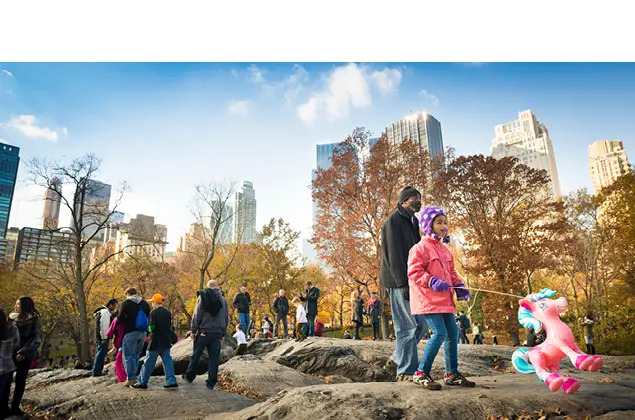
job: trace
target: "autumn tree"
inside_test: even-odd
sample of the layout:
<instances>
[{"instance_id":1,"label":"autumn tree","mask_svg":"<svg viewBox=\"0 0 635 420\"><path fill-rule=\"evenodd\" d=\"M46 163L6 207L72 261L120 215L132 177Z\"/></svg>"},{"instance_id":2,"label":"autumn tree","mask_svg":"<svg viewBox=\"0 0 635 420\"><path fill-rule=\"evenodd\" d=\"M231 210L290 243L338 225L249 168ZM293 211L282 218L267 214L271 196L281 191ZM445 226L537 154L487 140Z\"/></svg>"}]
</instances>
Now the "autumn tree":
<instances>
[{"instance_id":1,"label":"autumn tree","mask_svg":"<svg viewBox=\"0 0 635 420\"><path fill-rule=\"evenodd\" d=\"M479 155L458 158L447 164L436 179L441 204L448 208L450 224L465 237L467 255L471 261L467 271L483 279L485 285L495 291L524 297L529 291L531 274L547 265L547 259L538 255L550 249L549 241L563 228L561 204L556 200L552 200L548 193L549 178L545 171L535 170L519 163L517 159L508 157L500 159ZM518 324L516 316L518 298L497 294L486 294L483 300L483 308L494 327L507 331L518 344Z\"/></svg>"},{"instance_id":2,"label":"autumn tree","mask_svg":"<svg viewBox=\"0 0 635 420\"><path fill-rule=\"evenodd\" d=\"M431 182L434 165L424 147L409 140L391 144L385 135L371 148L369 132L363 128L357 128L335 150L332 157L332 166L327 170L319 169L312 183L312 193L317 209L311 242L315 245L318 255L325 263L348 288L364 288L368 294L371 289L379 291L382 298L386 300L386 293L379 285L379 268L381 256L381 244L380 233L383 223L396 208L399 192L407 185L415 186L422 194L424 203L431 201ZM382 336L388 337L388 305L384 305L382 317Z\"/></svg>"}]
</instances>

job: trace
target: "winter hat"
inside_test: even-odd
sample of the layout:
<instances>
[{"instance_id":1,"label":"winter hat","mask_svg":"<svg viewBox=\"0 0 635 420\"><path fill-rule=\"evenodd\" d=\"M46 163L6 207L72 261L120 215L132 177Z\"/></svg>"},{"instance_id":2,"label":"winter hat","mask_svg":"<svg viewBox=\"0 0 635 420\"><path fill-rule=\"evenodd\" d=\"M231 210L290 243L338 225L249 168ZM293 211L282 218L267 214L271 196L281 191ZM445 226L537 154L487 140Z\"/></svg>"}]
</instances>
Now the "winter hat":
<instances>
[{"instance_id":1,"label":"winter hat","mask_svg":"<svg viewBox=\"0 0 635 420\"><path fill-rule=\"evenodd\" d=\"M447 217L442 209L434 206L428 206L420 212L419 219L420 226L424 234L433 237L433 238L441 240L439 236L433 232L432 227L434 220L437 216L442 215ZM449 243L450 239L448 235L441 239L445 243Z\"/></svg>"},{"instance_id":2,"label":"winter hat","mask_svg":"<svg viewBox=\"0 0 635 420\"><path fill-rule=\"evenodd\" d=\"M419 191L411 186L407 186L400 192L398 204L401 204L409 198L409 197L417 195L421 195Z\"/></svg>"}]
</instances>

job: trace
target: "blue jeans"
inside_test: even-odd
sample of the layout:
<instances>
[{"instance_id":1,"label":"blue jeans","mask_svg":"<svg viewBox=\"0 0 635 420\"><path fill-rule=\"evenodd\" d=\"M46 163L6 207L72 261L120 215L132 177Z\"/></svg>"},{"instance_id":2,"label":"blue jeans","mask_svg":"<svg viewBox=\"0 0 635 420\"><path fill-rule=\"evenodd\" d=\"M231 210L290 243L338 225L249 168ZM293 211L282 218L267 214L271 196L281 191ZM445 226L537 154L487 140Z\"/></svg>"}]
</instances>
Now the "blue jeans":
<instances>
[{"instance_id":1,"label":"blue jeans","mask_svg":"<svg viewBox=\"0 0 635 420\"><path fill-rule=\"evenodd\" d=\"M316 315L311 315L307 314L307 327L306 325L307 331L307 337L314 336L314 332L315 322Z\"/></svg>"},{"instance_id":2,"label":"blue jeans","mask_svg":"<svg viewBox=\"0 0 635 420\"><path fill-rule=\"evenodd\" d=\"M249 313L244 313L238 312L238 316L239 322L241 325L246 335L250 335L249 327L250 321L250 317Z\"/></svg>"},{"instance_id":3,"label":"blue jeans","mask_svg":"<svg viewBox=\"0 0 635 420\"><path fill-rule=\"evenodd\" d=\"M410 312L410 303L404 299L402 288L389 288L388 291L391 306L393 325L395 331L396 341L395 350L390 358L397 364L397 374L414 374L417 369L418 361L417 345L427 327L423 324L418 324Z\"/></svg>"},{"instance_id":4,"label":"blue jeans","mask_svg":"<svg viewBox=\"0 0 635 420\"><path fill-rule=\"evenodd\" d=\"M158 357L160 356L162 361L167 385L173 384L177 382L174 372L174 366L170 351L172 349L168 348L160 351L154 350L147 350L139 381L140 384L147 385L150 377L155 366Z\"/></svg>"},{"instance_id":5,"label":"blue jeans","mask_svg":"<svg viewBox=\"0 0 635 420\"><path fill-rule=\"evenodd\" d=\"M144 331L133 331L126 334L123 339L121 349L128 381L133 381L137 379L138 366L139 362L139 355L143 347L146 334Z\"/></svg>"},{"instance_id":6,"label":"blue jeans","mask_svg":"<svg viewBox=\"0 0 635 420\"><path fill-rule=\"evenodd\" d=\"M107 355L110 340L106 339L99 342L96 347L96 351L92 376L101 376L103 373L105 359Z\"/></svg>"},{"instance_id":7,"label":"blue jeans","mask_svg":"<svg viewBox=\"0 0 635 420\"><path fill-rule=\"evenodd\" d=\"M204 350L207 350L208 356L208 377L206 381L207 388L212 388L217 384L218 369L220 357L222 335L220 333L216 334L207 333L205 336L198 332L195 338L194 337L193 350L185 375L188 381L193 381L196 376L199 360Z\"/></svg>"},{"instance_id":8,"label":"blue jeans","mask_svg":"<svg viewBox=\"0 0 635 420\"><path fill-rule=\"evenodd\" d=\"M429 374L432 368L433 362L437 354L442 343L444 343L444 350L445 368L446 374L458 372L458 329L456 325L455 317L453 313L441 313L437 314L416 315L417 322L427 322L432 331L432 336L425 346L424 353L419 366L419 370Z\"/></svg>"}]
</instances>

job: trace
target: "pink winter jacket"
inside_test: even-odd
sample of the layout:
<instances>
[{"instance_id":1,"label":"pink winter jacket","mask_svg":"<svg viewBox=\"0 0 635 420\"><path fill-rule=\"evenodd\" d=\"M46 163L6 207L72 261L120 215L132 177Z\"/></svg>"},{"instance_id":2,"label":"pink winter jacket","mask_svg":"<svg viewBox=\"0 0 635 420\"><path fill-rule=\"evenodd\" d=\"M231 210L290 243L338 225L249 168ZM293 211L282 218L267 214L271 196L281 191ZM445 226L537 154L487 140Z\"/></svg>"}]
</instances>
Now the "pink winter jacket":
<instances>
[{"instance_id":1,"label":"pink winter jacket","mask_svg":"<svg viewBox=\"0 0 635 420\"><path fill-rule=\"evenodd\" d=\"M456 309L454 301L454 288L441 292L435 292L429 286L430 278L434 276L444 281L450 286L455 286L461 282L455 270L453 256L445 246L437 239L427 236L409 250L408 271L410 302L411 314L455 313Z\"/></svg>"},{"instance_id":2,"label":"pink winter jacket","mask_svg":"<svg viewBox=\"0 0 635 420\"><path fill-rule=\"evenodd\" d=\"M112 322L107 332L107 337L110 338L114 337L113 345L117 348L121 348L123 338L124 334L124 325L118 322L118 317L115 317Z\"/></svg>"}]
</instances>

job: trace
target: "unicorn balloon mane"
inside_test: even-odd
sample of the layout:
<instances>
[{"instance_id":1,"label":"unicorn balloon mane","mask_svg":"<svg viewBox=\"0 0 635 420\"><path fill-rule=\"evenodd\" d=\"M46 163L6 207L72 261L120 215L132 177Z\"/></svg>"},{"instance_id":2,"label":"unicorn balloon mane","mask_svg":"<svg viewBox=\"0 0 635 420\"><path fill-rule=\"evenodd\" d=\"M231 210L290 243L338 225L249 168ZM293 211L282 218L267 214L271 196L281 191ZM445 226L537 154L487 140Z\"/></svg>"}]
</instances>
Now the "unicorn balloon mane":
<instances>
[{"instance_id":1,"label":"unicorn balloon mane","mask_svg":"<svg viewBox=\"0 0 635 420\"><path fill-rule=\"evenodd\" d=\"M546 288L537 293L529 295L519 301L518 320L523 327L532 328L537 333L543 328L547 334L547 338L544 343L530 349L522 348L515 351L512 356L512 363L516 370L524 374L536 373L540 381L545 383L554 392L562 388L565 393L572 394L580 388L580 382L573 378L562 377L559 373L561 359L568 357L577 369L594 372L599 370L603 364L603 359L598 356L590 356L581 351L575 343L573 334L568 326L560 320L559 314L565 311L568 306L566 298L550 299L557 293L550 289Z\"/></svg>"}]
</instances>

